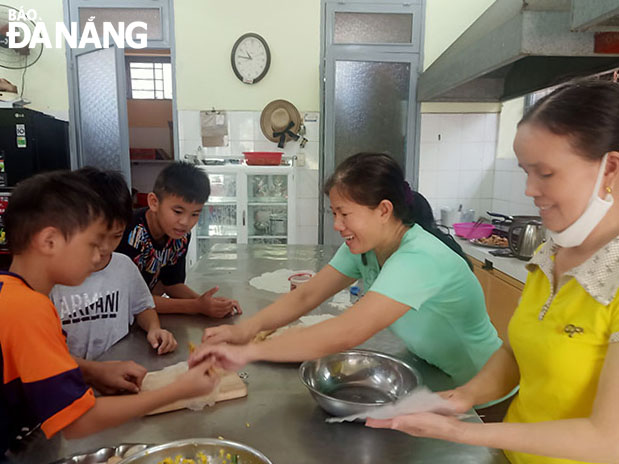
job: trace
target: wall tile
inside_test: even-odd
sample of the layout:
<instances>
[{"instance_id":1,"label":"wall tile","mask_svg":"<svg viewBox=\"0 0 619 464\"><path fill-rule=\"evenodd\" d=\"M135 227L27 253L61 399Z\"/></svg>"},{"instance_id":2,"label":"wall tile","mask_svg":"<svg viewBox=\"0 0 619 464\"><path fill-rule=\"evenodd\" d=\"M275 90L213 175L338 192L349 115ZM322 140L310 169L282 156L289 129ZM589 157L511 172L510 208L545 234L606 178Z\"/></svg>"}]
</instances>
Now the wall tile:
<instances>
[{"instance_id":1,"label":"wall tile","mask_svg":"<svg viewBox=\"0 0 619 464\"><path fill-rule=\"evenodd\" d=\"M461 138L462 142L482 142L486 140L485 138L486 114L481 114L472 113L470 114L463 114L461 118L462 123L462 134Z\"/></svg>"},{"instance_id":2,"label":"wall tile","mask_svg":"<svg viewBox=\"0 0 619 464\"><path fill-rule=\"evenodd\" d=\"M486 113L485 116L484 141L491 142L496 142L498 138L499 117L499 113Z\"/></svg>"},{"instance_id":3,"label":"wall tile","mask_svg":"<svg viewBox=\"0 0 619 464\"><path fill-rule=\"evenodd\" d=\"M307 198L298 198L296 205L296 222L298 226L318 226L318 215L319 203L318 198L309 199Z\"/></svg>"},{"instance_id":4,"label":"wall tile","mask_svg":"<svg viewBox=\"0 0 619 464\"><path fill-rule=\"evenodd\" d=\"M310 141L319 142L320 128L320 122L319 113L313 112L311 113L304 113L304 122L306 129L306 133L305 137ZM314 121L309 121L305 120L305 115L307 115L313 119L317 119Z\"/></svg>"},{"instance_id":5,"label":"wall tile","mask_svg":"<svg viewBox=\"0 0 619 464\"><path fill-rule=\"evenodd\" d=\"M440 125L440 120L442 115L438 114L425 113L421 115L420 140L422 144L425 143L433 143L439 141Z\"/></svg>"},{"instance_id":6,"label":"wall tile","mask_svg":"<svg viewBox=\"0 0 619 464\"><path fill-rule=\"evenodd\" d=\"M312 245L316 245L318 242L318 226L297 226L297 231L296 244Z\"/></svg>"},{"instance_id":7,"label":"wall tile","mask_svg":"<svg viewBox=\"0 0 619 464\"><path fill-rule=\"evenodd\" d=\"M443 171L438 173L438 182L437 189L436 198L458 198L458 191L459 171Z\"/></svg>"},{"instance_id":8,"label":"wall tile","mask_svg":"<svg viewBox=\"0 0 619 464\"><path fill-rule=\"evenodd\" d=\"M226 113L228 117L228 129L229 139L232 141L253 141L255 132L254 127L255 121L254 112L244 111L231 111Z\"/></svg>"},{"instance_id":9,"label":"wall tile","mask_svg":"<svg viewBox=\"0 0 619 464\"><path fill-rule=\"evenodd\" d=\"M437 179L438 171L420 170L419 177L419 192L427 198L435 198L437 194Z\"/></svg>"},{"instance_id":10,"label":"wall tile","mask_svg":"<svg viewBox=\"0 0 619 464\"><path fill-rule=\"evenodd\" d=\"M509 196L509 200L512 202L525 203L527 198L525 194L526 182L526 175L523 170L511 172L511 190Z\"/></svg>"},{"instance_id":11,"label":"wall tile","mask_svg":"<svg viewBox=\"0 0 619 464\"><path fill-rule=\"evenodd\" d=\"M420 142L420 170L438 170L439 148L439 142Z\"/></svg>"},{"instance_id":12,"label":"wall tile","mask_svg":"<svg viewBox=\"0 0 619 464\"><path fill-rule=\"evenodd\" d=\"M484 156L485 144L482 142L462 142L461 147L460 170L472 170L476 171L484 169L484 163L485 159Z\"/></svg>"},{"instance_id":13,"label":"wall tile","mask_svg":"<svg viewBox=\"0 0 619 464\"><path fill-rule=\"evenodd\" d=\"M442 114L440 118L440 141L445 142L449 142L460 143L462 135L462 114Z\"/></svg>"},{"instance_id":14,"label":"wall tile","mask_svg":"<svg viewBox=\"0 0 619 464\"><path fill-rule=\"evenodd\" d=\"M494 198L504 201L509 201L511 192L511 173L503 171L496 171L494 175Z\"/></svg>"},{"instance_id":15,"label":"wall tile","mask_svg":"<svg viewBox=\"0 0 619 464\"><path fill-rule=\"evenodd\" d=\"M441 171L458 171L460 168L461 148L461 144L457 142L444 142L439 144L438 149L438 157L437 168Z\"/></svg>"},{"instance_id":16,"label":"wall tile","mask_svg":"<svg viewBox=\"0 0 619 464\"><path fill-rule=\"evenodd\" d=\"M297 168L297 188L296 192L297 198L314 199L319 197L319 171L305 168Z\"/></svg>"}]
</instances>

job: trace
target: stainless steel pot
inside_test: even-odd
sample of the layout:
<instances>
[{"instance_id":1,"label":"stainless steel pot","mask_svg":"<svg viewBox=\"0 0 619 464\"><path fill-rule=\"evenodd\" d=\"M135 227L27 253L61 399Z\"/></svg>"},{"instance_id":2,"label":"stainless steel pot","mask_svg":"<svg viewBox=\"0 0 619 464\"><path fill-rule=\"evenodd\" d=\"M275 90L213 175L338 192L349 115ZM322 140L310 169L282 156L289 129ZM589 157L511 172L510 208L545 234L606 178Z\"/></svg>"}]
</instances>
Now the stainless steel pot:
<instances>
[{"instance_id":1,"label":"stainless steel pot","mask_svg":"<svg viewBox=\"0 0 619 464\"><path fill-rule=\"evenodd\" d=\"M529 260L541 243L545 242L546 230L543 226L540 218L533 219L517 220L514 218L509 228L508 235L508 241L509 247L514 255L518 258L524 260Z\"/></svg>"}]
</instances>

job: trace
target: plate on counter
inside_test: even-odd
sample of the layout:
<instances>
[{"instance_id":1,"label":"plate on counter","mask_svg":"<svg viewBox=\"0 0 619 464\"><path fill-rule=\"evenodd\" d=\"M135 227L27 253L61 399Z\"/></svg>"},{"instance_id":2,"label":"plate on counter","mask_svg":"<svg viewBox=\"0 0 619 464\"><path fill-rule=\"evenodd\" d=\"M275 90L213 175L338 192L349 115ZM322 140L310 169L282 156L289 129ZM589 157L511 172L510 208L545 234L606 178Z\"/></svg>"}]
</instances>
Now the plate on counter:
<instances>
[{"instance_id":1,"label":"plate on counter","mask_svg":"<svg viewBox=\"0 0 619 464\"><path fill-rule=\"evenodd\" d=\"M137 444L121 444L117 446L103 447L99 449L81 453L78 453L54 462L53 464L115 464L123 459L142 451L149 447L154 446L149 444Z\"/></svg>"},{"instance_id":2,"label":"plate on counter","mask_svg":"<svg viewBox=\"0 0 619 464\"><path fill-rule=\"evenodd\" d=\"M477 246L489 248L507 248L509 247L507 238L494 234L490 236L485 238L473 239L469 240L470 243Z\"/></svg>"}]
</instances>

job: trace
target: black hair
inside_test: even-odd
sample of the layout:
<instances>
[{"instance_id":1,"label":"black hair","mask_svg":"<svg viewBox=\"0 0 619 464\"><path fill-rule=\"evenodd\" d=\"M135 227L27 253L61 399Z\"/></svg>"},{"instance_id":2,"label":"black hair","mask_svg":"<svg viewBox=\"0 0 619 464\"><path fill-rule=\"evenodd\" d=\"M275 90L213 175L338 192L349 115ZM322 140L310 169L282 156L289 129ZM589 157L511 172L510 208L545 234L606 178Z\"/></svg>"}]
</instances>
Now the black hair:
<instances>
[{"instance_id":1,"label":"black hair","mask_svg":"<svg viewBox=\"0 0 619 464\"><path fill-rule=\"evenodd\" d=\"M36 175L18 183L10 197L5 215L5 224L7 239L10 251L15 255L19 255L28 249L35 234L47 227L54 227L60 231L66 239L90 226L93 222L104 216L104 205L100 196L90 188L87 180L76 172L64 171L54 171Z\"/></svg>"},{"instance_id":2,"label":"black hair","mask_svg":"<svg viewBox=\"0 0 619 464\"><path fill-rule=\"evenodd\" d=\"M185 201L191 203L206 203L210 194L210 186L207 174L202 170L192 164L184 162L175 162L163 169L158 176L153 187L153 191L160 201L164 199L166 195L175 195L180 197Z\"/></svg>"},{"instance_id":3,"label":"black hair","mask_svg":"<svg viewBox=\"0 0 619 464\"><path fill-rule=\"evenodd\" d=\"M132 198L127 184L121 173L116 171L104 171L94 167L88 166L75 171L79 174L85 177L92 189L100 196L103 201L104 207L104 215L109 228L113 227L116 222L125 225L131 223L133 214L132 205Z\"/></svg>"},{"instance_id":4,"label":"black hair","mask_svg":"<svg viewBox=\"0 0 619 464\"><path fill-rule=\"evenodd\" d=\"M418 224L441 241L465 260L472 270L472 265L454 238L442 232L437 228L431 207L425 197L418 192L413 192L405 180L403 171L394 159L385 154L369 153L359 153L346 159L338 166L333 174L326 182L323 190L326 195L334 188L357 203L375 209L383 199L392 202L394 216L407 226Z\"/></svg>"},{"instance_id":5,"label":"black hair","mask_svg":"<svg viewBox=\"0 0 619 464\"><path fill-rule=\"evenodd\" d=\"M569 82L560 86L537 102L524 116L519 123L519 126L526 123L542 126L557 135L565 135L570 137L572 145L584 157L594 160L602 158L606 152L619 150L619 84L609 81L589 78Z\"/></svg>"}]
</instances>

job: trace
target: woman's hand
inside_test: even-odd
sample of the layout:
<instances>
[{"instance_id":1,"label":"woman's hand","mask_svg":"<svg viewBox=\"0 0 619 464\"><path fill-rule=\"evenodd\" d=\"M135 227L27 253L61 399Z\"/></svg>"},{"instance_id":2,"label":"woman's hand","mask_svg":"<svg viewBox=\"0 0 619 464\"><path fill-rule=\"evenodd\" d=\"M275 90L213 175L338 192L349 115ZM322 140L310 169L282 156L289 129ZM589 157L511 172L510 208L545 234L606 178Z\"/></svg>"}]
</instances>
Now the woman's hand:
<instances>
[{"instance_id":1,"label":"woman's hand","mask_svg":"<svg viewBox=\"0 0 619 464\"><path fill-rule=\"evenodd\" d=\"M224 344L212 345L202 344L189 358L188 363L190 367L194 366L209 358L213 358L216 364L229 371L234 371L238 370L253 360L250 355L252 345L230 345Z\"/></svg>"},{"instance_id":2,"label":"woman's hand","mask_svg":"<svg viewBox=\"0 0 619 464\"><path fill-rule=\"evenodd\" d=\"M449 401L451 407L454 413L459 414L465 413L469 411L474 405L472 398L466 392L463 388L456 388L456 389L444 391L438 393L441 397Z\"/></svg>"},{"instance_id":3,"label":"woman's hand","mask_svg":"<svg viewBox=\"0 0 619 464\"><path fill-rule=\"evenodd\" d=\"M377 419L367 419L365 426L373 428L382 428L398 430L413 436L420 437L434 438L452 441L458 441L458 437L462 422L451 416L446 416L434 413L419 413L407 415L399 416L394 418L381 420Z\"/></svg>"},{"instance_id":4,"label":"woman's hand","mask_svg":"<svg viewBox=\"0 0 619 464\"><path fill-rule=\"evenodd\" d=\"M222 325L215 327L206 328L203 334L202 341L203 343L212 344L228 343L238 345L246 344L254 337L255 333L248 328L243 324L239 324L237 325Z\"/></svg>"}]
</instances>

